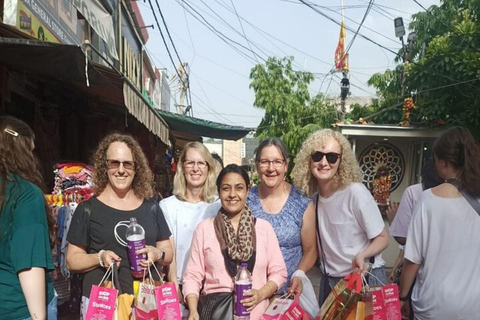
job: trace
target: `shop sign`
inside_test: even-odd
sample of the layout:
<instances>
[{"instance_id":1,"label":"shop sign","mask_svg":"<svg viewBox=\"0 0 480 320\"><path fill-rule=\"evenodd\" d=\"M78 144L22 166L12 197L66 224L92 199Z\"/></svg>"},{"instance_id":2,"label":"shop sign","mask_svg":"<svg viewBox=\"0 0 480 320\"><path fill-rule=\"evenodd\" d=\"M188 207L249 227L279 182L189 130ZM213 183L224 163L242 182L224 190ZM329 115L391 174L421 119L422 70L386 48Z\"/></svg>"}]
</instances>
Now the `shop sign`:
<instances>
[{"instance_id":1,"label":"shop sign","mask_svg":"<svg viewBox=\"0 0 480 320\"><path fill-rule=\"evenodd\" d=\"M43 41L68 44L79 44L82 37L77 35L77 24L78 22L75 8L71 5L69 1L59 0L19 0L17 4L17 12L16 27L23 32Z\"/></svg>"},{"instance_id":2,"label":"shop sign","mask_svg":"<svg viewBox=\"0 0 480 320\"><path fill-rule=\"evenodd\" d=\"M140 90L141 88L141 63L134 51L129 44L126 37L122 37L123 39L123 71L126 77Z\"/></svg>"}]
</instances>

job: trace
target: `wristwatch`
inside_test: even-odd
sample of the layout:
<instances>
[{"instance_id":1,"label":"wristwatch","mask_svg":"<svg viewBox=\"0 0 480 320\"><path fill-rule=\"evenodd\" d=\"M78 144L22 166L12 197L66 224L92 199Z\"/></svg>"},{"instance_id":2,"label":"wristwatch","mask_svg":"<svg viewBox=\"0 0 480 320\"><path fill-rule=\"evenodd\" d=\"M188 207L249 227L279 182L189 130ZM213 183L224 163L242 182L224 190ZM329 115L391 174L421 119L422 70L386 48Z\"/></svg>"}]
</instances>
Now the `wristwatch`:
<instances>
[{"instance_id":1,"label":"wristwatch","mask_svg":"<svg viewBox=\"0 0 480 320\"><path fill-rule=\"evenodd\" d=\"M161 261L162 260L163 261L165 257L165 251L164 251L160 249L161 253L162 251L160 259L157 261Z\"/></svg>"},{"instance_id":2,"label":"wristwatch","mask_svg":"<svg viewBox=\"0 0 480 320\"><path fill-rule=\"evenodd\" d=\"M400 302L401 301L405 301L409 300L409 296L408 295L404 297L399 297Z\"/></svg>"}]
</instances>

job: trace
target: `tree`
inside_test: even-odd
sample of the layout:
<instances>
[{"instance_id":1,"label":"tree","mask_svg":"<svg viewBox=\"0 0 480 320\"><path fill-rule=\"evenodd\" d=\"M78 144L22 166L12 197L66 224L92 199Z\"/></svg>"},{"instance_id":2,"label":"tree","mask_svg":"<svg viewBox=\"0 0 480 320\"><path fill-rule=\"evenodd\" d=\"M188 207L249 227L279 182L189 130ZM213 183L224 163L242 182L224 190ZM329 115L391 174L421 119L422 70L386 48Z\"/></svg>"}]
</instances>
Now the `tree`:
<instances>
[{"instance_id":1,"label":"tree","mask_svg":"<svg viewBox=\"0 0 480 320\"><path fill-rule=\"evenodd\" d=\"M411 62L404 65L406 78L405 82L407 95L415 95L417 108L412 114L414 122L426 125L459 125L469 128L476 137L480 139L480 23L480 0L442 0L439 6L433 5L426 11L422 11L413 15L409 28L417 33L418 39L412 46L409 55ZM394 104L395 97L400 98L400 77L402 66L398 66L396 69L373 75L369 81L369 85L375 87L382 98L384 107ZM401 49L397 57L397 61L402 60L403 52Z\"/></svg>"},{"instance_id":2,"label":"tree","mask_svg":"<svg viewBox=\"0 0 480 320\"><path fill-rule=\"evenodd\" d=\"M280 59L271 56L264 64L258 64L251 70L250 77L251 81L250 86L255 92L254 106L266 111L264 116L256 131L255 136L261 140L270 137L278 137L284 141L292 158L293 159L307 136L314 131L326 127L331 127L337 117L337 112L334 106L325 102L321 93L312 98L308 90L308 85L315 79L311 73L293 70L292 66L293 56Z\"/></svg>"}]
</instances>

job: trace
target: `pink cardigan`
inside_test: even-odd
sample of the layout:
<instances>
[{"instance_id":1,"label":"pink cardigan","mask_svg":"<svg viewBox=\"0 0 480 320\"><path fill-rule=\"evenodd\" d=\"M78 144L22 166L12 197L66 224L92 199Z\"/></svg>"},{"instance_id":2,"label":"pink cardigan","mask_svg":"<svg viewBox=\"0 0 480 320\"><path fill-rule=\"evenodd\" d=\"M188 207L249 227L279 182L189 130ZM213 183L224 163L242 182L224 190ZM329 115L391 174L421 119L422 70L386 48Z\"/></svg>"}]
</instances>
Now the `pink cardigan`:
<instances>
[{"instance_id":1,"label":"pink cardigan","mask_svg":"<svg viewBox=\"0 0 480 320\"><path fill-rule=\"evenodd\" d=\"M192 240L190 256L185 271L183 278L183 291L184 297L192 293L198 295L201 289L204 278L205 282L202 294L208 294L216 292L233 292L234 286L233 278L229 274L225 267L224 257L221 252L220 246L217 240L213 223L213 217L202 222L197 226ZM256 260L254 270L252 276L254 289L259 289L266 284L267 280L275 281L279 288L286 282L287 274L286 266L281 253L276 235L272 227L268 221L261 219L257 219L255 227L256 233ZM268 305L268 300L265 300L260 303L252 310L250 320L258 320L264 312Z\"/></svg>"}]
</instances>

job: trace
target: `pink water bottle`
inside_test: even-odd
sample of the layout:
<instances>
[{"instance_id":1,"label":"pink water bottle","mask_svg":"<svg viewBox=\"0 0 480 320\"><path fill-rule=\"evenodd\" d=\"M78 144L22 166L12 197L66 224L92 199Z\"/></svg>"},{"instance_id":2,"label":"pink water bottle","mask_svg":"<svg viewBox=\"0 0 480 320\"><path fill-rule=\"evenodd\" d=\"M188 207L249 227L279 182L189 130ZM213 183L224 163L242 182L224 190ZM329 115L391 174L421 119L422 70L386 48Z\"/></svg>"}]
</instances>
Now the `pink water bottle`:
<instances>
[{"instance_id":1,"label":"pink water bottle","mask_svg":"<svg viewBox=\"0 0 480 320\"><path fill-rule=\"evenodd\" d=\"M137 223L136 218L130 218L130 223L127 229L126 233L128 256L129 261L130 265L130 269L131 273L134 278L142 278L144 273L143 269L140 264L140 260L146 260L146 254L135 255L135 251L145 248L146 244L145 237L145 232L142 226Z\"/></svg>"}]
</instances>

